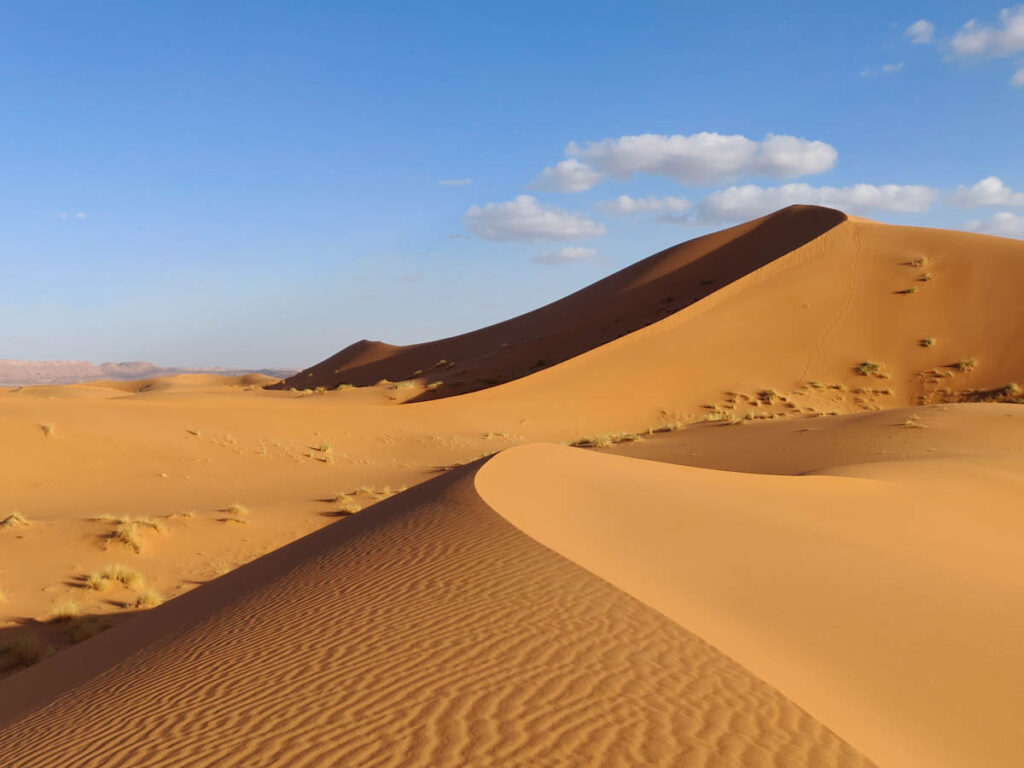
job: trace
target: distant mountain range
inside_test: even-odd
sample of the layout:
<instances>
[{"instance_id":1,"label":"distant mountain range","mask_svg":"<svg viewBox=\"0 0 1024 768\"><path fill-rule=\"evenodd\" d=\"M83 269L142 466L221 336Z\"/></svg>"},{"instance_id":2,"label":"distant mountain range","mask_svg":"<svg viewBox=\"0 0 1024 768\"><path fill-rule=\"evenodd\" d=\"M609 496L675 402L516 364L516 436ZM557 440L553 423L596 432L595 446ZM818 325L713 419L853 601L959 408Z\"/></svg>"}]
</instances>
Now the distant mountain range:
<instances>
[{"instance_id":1,"label":"distant mountain range","mask_svg":"<svg viewBox=\"0 0 1024 768\"><path fill-rule=\"evenodd\" d=\"M198 373L234 376L252 373L258 373L277 378L286 378L296 373L295 369L233 369L217 367L202 367L190 368L166 367L143 361L93 363L85 361L38 361L7 359L0 359L0 386L25 386L51 384L70 384L96 380L133 380L161 376Z\"/></svg>"}]
</instances>

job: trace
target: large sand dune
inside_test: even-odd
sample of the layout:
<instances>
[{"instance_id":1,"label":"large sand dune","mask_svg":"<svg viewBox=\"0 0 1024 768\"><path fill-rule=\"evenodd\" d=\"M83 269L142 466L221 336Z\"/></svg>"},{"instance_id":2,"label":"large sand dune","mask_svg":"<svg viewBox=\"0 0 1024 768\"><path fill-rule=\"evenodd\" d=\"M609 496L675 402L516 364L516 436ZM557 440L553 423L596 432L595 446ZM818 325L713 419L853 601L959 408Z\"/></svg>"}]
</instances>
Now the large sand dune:
<instances>
[{"instance_id":1,"label":"large sand dune","mask_svg":"<svg viewBox=\"0 0 1024 768\"><path fill-rule=\"evenodd\" d=\"M404 348L362 342L271 391L265 378L201 376L0 390L0 665L17 662L4 645L29 635L58 652L0 681L0 766L449 765L920 766L1010 766L1024 749L1014 719L1024 706L1024 584L1020 575L1024 428L1015 381L1024 381L1019 296L1024 279L1024 244L985 236L881 225L820 208L798 207L664 251L546 308L461 337ZM170 602L138 612L139 588L112 584L90 590L88 577L115 562L134 568ZM81 614L62 623L47 620L69 598ZM120 525L138 535L135 549L116 536ZM582 439L598 452L553 445Z\"/></svg>"},{"instance_id":2,"label":"large sand dune","mask_svg":"<svg viewBox=\"0 0 1024 768\"><path fill-rule=\"evenodd\" d=\"M0 724L32 712L0 733L0 764L7 766L301 766L622 765L855 766L869 763L805 712L685 629L525 536L480 501L473 488L475 465L408 492L370 514L336 524L0 684Z\"/></svg>"}]
</instances>

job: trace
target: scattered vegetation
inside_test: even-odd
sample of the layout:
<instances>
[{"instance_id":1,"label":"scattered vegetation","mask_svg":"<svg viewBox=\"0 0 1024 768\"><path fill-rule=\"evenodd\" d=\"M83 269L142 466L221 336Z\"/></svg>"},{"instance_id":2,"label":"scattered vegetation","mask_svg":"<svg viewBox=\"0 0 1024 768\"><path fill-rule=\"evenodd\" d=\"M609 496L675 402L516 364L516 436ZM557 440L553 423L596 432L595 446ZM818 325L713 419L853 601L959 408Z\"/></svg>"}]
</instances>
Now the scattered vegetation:
<instances>
[{"instance_id":1,"label":"scattered vegetation","mask_svg":"<svg viewBox=\"0 0 1024 768\"><path fill-rule=\"evenodd\" d=\"M134 607L138 609L148 609L156 607L164 602L163 598L158 592L148 589L139 593L134 603Z\"/></svg>"},{"instance_id":2,"label":"scattered vegetation","mask_svg":"<svg viewBox=\"0 0 1024 768\"><path fill-rule=\"evenodd\" d=\"M48 438L53 437L55 433L55 425L51 423L46 423L39 425L44 435Z\"/></svg>"},{"instance_id":3,"label":"scattered vegetation","mask_svg":"<svg viewBox=\"0 0 1024 768\"><path fill-rule=\"evenodd\" d=\"M934 337L927 337L919 340L919 345L926 348L934 347L936 340Z\"/></svg>"},{"instance_id":4,"label":"scattered vegetation","mask_svg":"<svg viewBox=\"0 0 1024 768\"><path fill-rule=\"evenodd\" d=\"M953 365L954 368L961 373L965 373L973 371L977 365L977 358L969 358L960 360Z\"/></svg>"},{"instance_id":5,"label":"scattered vegetation","mask_svg":"<svg viewBox=\"0 0 1024 768\"><path fill-rule=\"evenodd\" d=\"M407 380L394 383L392 388L396 390L410 389L416 387L416 382Z\"/></svg>"},{"instance_id":6,"label":"scattered vegetation","mask_svg":"<svg viewBox=\"0 0 1024 768\"><path fill-rule=\"evenodd\" d=\"M894 293L901 295L909 295L917 293L917 286L913 286L908 288L896 291Z\"/></svg>"},{"instance_id":7,"label":"scattered vegetation","mask_svg":"<svg viewBox=\"0 0 1024 768\"><path fill-rule=\"evenodd\" d=\"M224 511L229 514L237 516L244 516L249 514L249 511L247 507L238 503L233 503L227 507Z\"/></svg>"},{"instance_id":8,"label":"scattered vegetation","mask_svg":"<svg viewBox=\"0 0 1024 768\"><path fill-rule=\"evenodd\" d=\"M880 373L884 364L870 361L865 361L854 367L854 369L857 374L864 376L874 375Z\"/></svg>"},{"instance_id":9,"label":"scattered vegetation","mask_svg":"<svg viewBox=\"0 0 1024 768\"><path fill-rule=\"evenodd\" d=\"M44 658L46 652L39 642L38 638L33 635L24 635L15 638L0 646L0 655L5 669L31 666Z\"/></svg>"},{"instance_id":10,"label":"scattered vegetation","mask_svg":"<svg viewBox=\"0 0 1024 768\"><path fill-rule=\"evenodd\" d=\"M68 637L74 643L78 643L88 639L108 629L113 625L108 621L95 618L85 618L87 619L73 621L68 629Z\"/></svg>"},{"instance_id":11,"label":"scattered vegetation","mask_svg":"<svg viewBox=\"0 0 1024 768\"><path fill-rule=\"evenodd\" d=\"M18 511L14 511L0 522L0 529L3 529L17 527L26 527L30 525L30 521Z\"/></svg>"},{"instance_id":12,"label":"scattered vegetation","mask_svg":"<svg viewBox=\"0 0 1024 768\"><path fill-rule=\"evenodd\" d=\"M78 616L79 610L78 604L74 601L69 599L65 599L56 602L52 605L47 615L48 621L55 623L60 623L67 622Z\"/></svg>"},{"instance_id":13,"label":"scattered vegetation","mask_svg":"<svg viewBox=\"0 0 1024 768\"><path fill-rule=\"evenodd\" d=\"M918 267L923 267L928 263L926 257L920 256L912 259L908 262L908 265Z\"/></svg>"},{"instance_id":14,"label":"scattered vegetation","mask_svg":"<svg viewBox=\"0 0 1024 768\"><path fill-rule=\"evenodd\" d=\"M141 552L141 542L138 536L138 529L136 524L132 522L120 522L116 526L109 535L109 539L116 542L124 544L137 553Z\"/></svg>"},{"instance_id":15,"label":"scattered vegetation","mask_svg":"<svg viewBox=\"0 0 1024 768\"><path fill-rule=\"evenodd\" d=\"M443 385L443 381L435 381L426 385L426 390L432 391L437 389Z\"/></svg>"},{"instance_id":16,"label":"scattered vegetation","mask_svg":"<svg viewBox=\"0 0 1024 768\"><path fill-rule=\"evenodd\" d=\"M106 589L112 581L131 589L140 588L144 583L142 575L135 569L119 564L111 564L98 571L89 574L86 580L86 586L91 589L102 591Z\"/></svg>"},{"instance_id":17,"label":"scattered vegetation","mask_svg":"<svg viewBox=\"0 0 1024 768\"><path fill-rule=\"evenodd\" d=\"M917 279L921 282L928 282L933 280L933 274L926 272L920 275Z\"/></svg>"},{"instance_id":18,"label":"scattered vegetation","mask_svg":"<svg viewBox=\"0 0 1024 768\"><path fill-rule=\"evenodd\" d=\"M919 421L919 416L914 415L907 418L902 424L902 426L914 428L924 428L927 426Z\"/></svg>"},{"instance_id":19,"label":"scattered vegetation","mask_svg":"<svg viewBox=\"0 0 1024 768\"><path fill-rule=\"evenodd\" d=\"M643 439L642 434L621 432L619 433L610 433L581 439L570 443L571 447L601 448L608 447L616 443L639 441Z\"/></svg>"}]
</instances>

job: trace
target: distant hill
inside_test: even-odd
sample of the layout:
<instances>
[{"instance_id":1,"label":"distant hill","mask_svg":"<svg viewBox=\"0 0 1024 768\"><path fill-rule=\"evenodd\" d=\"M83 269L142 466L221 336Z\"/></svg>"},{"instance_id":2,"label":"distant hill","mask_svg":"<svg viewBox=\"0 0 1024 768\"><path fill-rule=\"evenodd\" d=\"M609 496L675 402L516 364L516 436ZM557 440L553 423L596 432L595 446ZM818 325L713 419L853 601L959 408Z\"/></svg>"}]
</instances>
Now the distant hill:
<instances>
[{"instance_id":1,"label":"distant hill","mask_svg":"<svg viewBox=\"0 0 1024 768\"><path fill-rule=\"evenodd\" d=\"M62 385L97 380L133 380L161 376L198 373L236 376L252 373L258 373L277 378L286 378L295 374L295 369L233 369L217 367L199 367L189 368L167 367L144 361L91 363L86 361L37 361L10 359L0 359L0 386Z\"/></svg>"}]
</instances>

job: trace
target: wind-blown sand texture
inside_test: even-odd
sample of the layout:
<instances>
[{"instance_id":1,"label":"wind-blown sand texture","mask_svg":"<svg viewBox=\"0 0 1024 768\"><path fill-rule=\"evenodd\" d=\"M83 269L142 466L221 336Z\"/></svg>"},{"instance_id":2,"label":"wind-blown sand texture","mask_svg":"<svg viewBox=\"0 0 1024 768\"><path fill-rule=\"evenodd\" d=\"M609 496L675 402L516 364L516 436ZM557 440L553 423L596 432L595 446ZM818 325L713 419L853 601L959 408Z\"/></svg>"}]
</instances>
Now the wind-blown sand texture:
<instances>
[{"instance_id":1,"label":"wind-blown sand texture","mask_svg":"<svg viewBox=\"0 0 1024 768\"><path fill-rule=\"evenodd\" d=\"M1016 720L1024 705L1024 578L1021 574L1024 423L1019 295L1024 273L1024 243L983 236L881 225L825 209L797 207L662 252L542 310L461 337L405 348L360 344L268 391L262 377L191 376L0 391L0 591L0 667L5 643L31 635L57 652L0 680L0 766L558 765L995 767L1015 765L1024 745ZM142 587L87 588L87 577L113 562L134 568L170 602L146 612L133 609ZM81 616L56 624L47 615L70 597ZM119 524L137 527L138 552L111 536ZM334 391L328 386L408 379Z\"/></svg>"}]
</instances>

